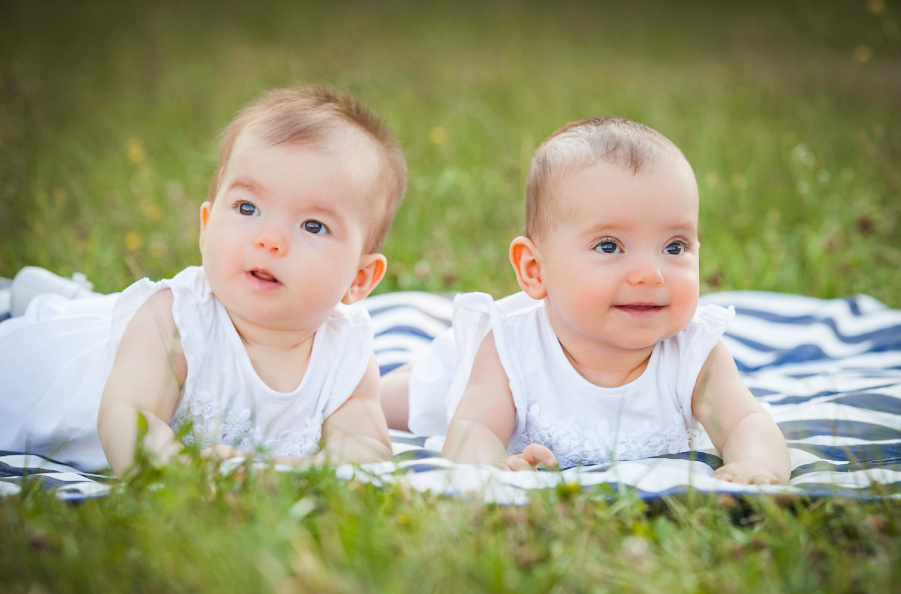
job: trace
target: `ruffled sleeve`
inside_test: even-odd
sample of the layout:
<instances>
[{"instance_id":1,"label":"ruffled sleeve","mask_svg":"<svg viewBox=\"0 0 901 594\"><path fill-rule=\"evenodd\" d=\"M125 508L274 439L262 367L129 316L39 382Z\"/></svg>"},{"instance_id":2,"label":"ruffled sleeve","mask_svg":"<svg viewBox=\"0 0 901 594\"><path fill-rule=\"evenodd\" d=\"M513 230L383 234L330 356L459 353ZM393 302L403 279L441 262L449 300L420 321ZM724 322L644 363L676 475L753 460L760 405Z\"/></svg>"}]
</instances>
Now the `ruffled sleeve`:
<instances>
[{"instance_id":1,"label":"ruffled sleeve","mask_svg":"<svg viewBox=\"0 0 901 594\"><path fill-rule=\"evenodd\" d=\"M447 414L446 418L445 431L450 422L468 383L475 357L479 347L491 328L490 310L495 307L492 296L482 293L468 293L455 296L453 304L453 312L452 325L456 350L456 371L445 401Z\"/></svg>"},{"instance_id":2,"label":"ruffled sleeve","mask_svg":"<svg viewBox=\"0 0 901 594\"><path fill-rule=\"evenodd\" d=\"M508 317L539 306L541 302L534 300L524 293L516 293L497 302L489 295L482 293L470 293L456 296L454 300L453 326L457 351L457 369L447 397L447 423L449 424L467 386L477 352L488 332L492 330L496 349L509 382L516 410L513 436L523 429L527 412L526 393L521 383L524 376L520 359L517 355Z\"/></svg>"},{"instance_id":3,"label":"ruffled sleeve","mask_svg":"<svg viewBox=\"0 0 901 594\"><path fill-rule=\"evenodd\" d=\"M687 327L671 339L676 347L678 358L676 378L676 390L677 404L681 409L687 427L691 425L693 418L691 406L692 395L700 371L714 347L732 323L735 313L733 305L726 308L710 304L699 307L694 317Z\"/></svg>"},{"instance_id":4,"label":"ruffled sleeve","mask_svg":"<svg viewBox=\"0 0 901 594\"><path fill-rule=\"evenodd\" d=\"M186 393L192 393L198 366L202 361L206 346L206 337L207 333L204 329L212 324L213 309L212 304L213 297L201 267L188 267L172 278L154 282L145 278L134 283L123 291L113 309L111 332L111 341L113 348L117 349L126 328L136 313L153 294L166 289L171 289L173 297L172 313L176 325L187 364L188 372L184 387Z\"/></svg>"}]
</instances>

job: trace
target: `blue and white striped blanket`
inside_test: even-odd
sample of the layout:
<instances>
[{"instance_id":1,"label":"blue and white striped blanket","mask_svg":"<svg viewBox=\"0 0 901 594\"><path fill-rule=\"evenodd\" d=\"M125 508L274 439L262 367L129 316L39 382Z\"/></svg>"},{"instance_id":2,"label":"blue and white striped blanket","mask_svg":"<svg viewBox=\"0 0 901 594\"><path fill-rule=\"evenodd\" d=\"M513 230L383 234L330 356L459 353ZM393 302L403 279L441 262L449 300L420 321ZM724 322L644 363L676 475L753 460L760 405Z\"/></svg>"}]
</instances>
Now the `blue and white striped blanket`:
<instances>
[{"instance_id":1,"label":"blue and white striped blanket","mask_svg":"<svg viewBox=\"0 0 901 594\"><path fill-rule=\"evenodd\" d=\"M614 490L631 487L644 499L695 490L734 493L785 492L817 496L839 494L846 496L872 497L901 494L901 311L892 310L866 295L830 300L763 292L728 292L703 296L701 302L735 306L737 315L724 340L733 355L747 385L759 400L767 405L789 443L793 474L789 486L743 486L712 479L710 475L722 462L712 448L637 461L531 473L512 473L493 468L457 465L439 457L440 442L392 431L395 461L359 467L344 466L337 468L340 477L379 484L403 482L418 490L447 494L465 494L500 503L522 503L530 490L577 484L587 488L603 484ZM441 296L410 292L379 295L366 300L376 332L375 351L383 374L408 361L450 324L451 301ZM22 473L41 474L61 499L75 499L103 494L109 487L107 481L37 457L0 452L0 494L18 491Z\"/></svg>"}]
</instances>

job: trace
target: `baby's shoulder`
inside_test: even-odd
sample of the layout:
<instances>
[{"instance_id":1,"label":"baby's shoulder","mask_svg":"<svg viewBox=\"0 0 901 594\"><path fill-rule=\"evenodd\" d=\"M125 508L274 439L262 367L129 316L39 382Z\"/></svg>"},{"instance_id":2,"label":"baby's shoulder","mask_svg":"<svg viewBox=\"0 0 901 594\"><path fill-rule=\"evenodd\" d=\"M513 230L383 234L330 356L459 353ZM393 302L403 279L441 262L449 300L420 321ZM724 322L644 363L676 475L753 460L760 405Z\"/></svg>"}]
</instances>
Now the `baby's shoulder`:
<instances>
[{"instance_id":1,"label":"baby's shoulder","mask_svg":"<svg viewBox=\"0 0 901 594\"><path fill-rule=\"evenodd\" d=\"M149 296L139 310L143 310L152 311L161 315L166 315L172 318L172 307L174 300L174 296L171 288L165 287Z\"/></svg>"},{"instance_id":2,"label":"baby's shoulder","mask_svg":"<svg viewBox=\"0 0 901 594\"><path fill-rule=\"evenodd\" d=\"M521 320L541 314L545 309L544 302L532 298L524 292L519 292L497 300L487 293L474 292L455 295L454 308L455 312L469 312L478 314L495 316L500 319L514 323Z\"/></svg>"},{"instance_id":3,"label":"baby's shoulder","mask_svg":"<svg viewBox=\"0 0 901 594\"><path fill-rule=\"evenodd\" d=\"M711 304L706 304L698 307L692 319L686 327L674 336L665 342L683 351L698 348L702 348L709 352L712 344L716 342L730 326L735 316L734 306L724 307Z\"/></svg>"},{"instance_id":4,"label":"baby's shoulder","mask_svg":"<svg viewBox=\"0 0 901 594\"><path fill-rule=\"evenodd\" d=\"M192 266L181 271L171 278L154 281L145 278L136 282L124 290L117 300L113 315L114 326L123 329L125 324L129 323L134 315L143 315L152 314L159 320L166 322L168 327L174 327L178 321L190 320L192 324L210 317L211 313L216 307L216 300L207 283L202 267Z\"/></svg>"},{"instance_id":5,"label":"baby's shoulder","mask_svg":"<svg viewBox=\"0 0 901 594\"><path fill-rule=\"evenodd\" d=\"M339 302L328 318L326 324L337 326L358 327L367 327L371 325L371 318L367 309L362 305L358 303L349 305Z\"/></svg>"},{"instance_id":6,"label":"baby's shoulder","mask_svg":"<svg viewBox=\"0 0 901 594\"><path fill-rule=\"evenodd\" d=\"M128 322L117 349L117 357L124 357L129 353L137 354L144 358L155 358L156 355L173 363L178 378L182 384L187 372L184 352L180 339L180 333L172 309L174 298L171 290L164 288L150 295L140 306Z\"/></svg>"},{"instance_id":7,"label":"baby's shoulder","mask_svg":"<svg viewBox=\"0 0 901 594\"><path fill-rule=\"evenodd\" d=\"M179 295L183 298L189 295L198 302L202 302L211 301L214 296L211 289L202 266L190 266L180 271L170 279L163 281L166 286L178 291Z\"/></svg>"},{"instance_id":8,"label":"baby's shoulder","mask_svg":"<svg viewBox=\"0 0 901 594\"><path fill-rule=\"evenodd\" d=\"M339 370L339 375L357 376L368 362L373 349L374 331L370 316L366 308L358 304L348 305L339 303L322 326L316 331L315 348L317 355L328 361L328 367Z\"/></svg>"},{"instance_id":9,"label":"baby's shoulder","mask_svg":"<svg viewBox=\"0 0 901 594\"><path fill-rule=\"evenodd\" d=\"M731 305L725 307L713 304L706 304L704 305L699 305L694 315L690 324L706 327L714 329L728 327L731 323L735 316L735 308Z\"/></svg>"},{"instance_id":10,"label":"baby's shoulder","mask_svg":"<svg viewBox=\"0 0 901 594\"><path fill-rule=\"evenodd\" d=\"M735 317L734 307L725 308L717 305L708 304L699 307L692 320L685 329L661 344L659 364L663 373L674 379L677 393L687 398L692 392L701 369Z\"/></svg>"},{"instance_id":11,"label":"baby's shoulder","mask_svg":"<svg viewBox=\"0 0 901 594\"><path fill-rule=\"evenodd\" d=\"M174 301L174 296L170 288L162 288L148 296L136 310L128 323L126 333L137 327L145 332L154 331L162 332L166 335L178 334L178 330L172 310Z\"/></svg>"}]
</instances>

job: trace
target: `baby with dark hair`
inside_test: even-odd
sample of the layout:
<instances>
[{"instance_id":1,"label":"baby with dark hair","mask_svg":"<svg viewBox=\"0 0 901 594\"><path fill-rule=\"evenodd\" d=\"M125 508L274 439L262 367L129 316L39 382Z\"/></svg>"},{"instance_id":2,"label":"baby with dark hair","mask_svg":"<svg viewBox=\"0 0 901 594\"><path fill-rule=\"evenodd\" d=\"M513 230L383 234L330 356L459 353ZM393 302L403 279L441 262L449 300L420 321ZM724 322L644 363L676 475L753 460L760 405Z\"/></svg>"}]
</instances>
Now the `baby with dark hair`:
<instances>
[{"instance_id":1,"label":"baby with dark hair","mask_svg":"<svg viewBox=\"0 0 901 594\"><path fill-rule=\"evenodd\" d=\"M452 330L436 339L426 356L382 379L382 405L391 426L427 435L446 435L442 455L460 463L495 464L513 470L534 468L538 464L570 466L636 459L685 451L693 446L700 423L725 461L714 477L742 483L786 483L791 467L786 442L774 421L743 385L731 355L720 339L734 317L734 310L713 305L699 306L698 192L693 170L680 150L661 134L637 122L608 116L574 122L558 130L535 151L528 177L525 235L512 240L510 260L522 292L498 301L483 293L462 294L455 298Z\"/></svg>"}]
</instances>

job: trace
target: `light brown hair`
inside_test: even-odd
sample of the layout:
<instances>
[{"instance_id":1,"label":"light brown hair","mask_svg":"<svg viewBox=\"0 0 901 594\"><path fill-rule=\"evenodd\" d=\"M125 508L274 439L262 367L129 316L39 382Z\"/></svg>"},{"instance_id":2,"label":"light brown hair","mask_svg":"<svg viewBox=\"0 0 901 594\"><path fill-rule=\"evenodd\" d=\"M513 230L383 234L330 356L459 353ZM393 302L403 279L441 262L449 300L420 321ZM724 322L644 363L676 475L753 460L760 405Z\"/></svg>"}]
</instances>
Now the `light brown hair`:
<instances>
[{"instance_id":1,"label":"light brown hair","mask_svg":"<svg viewBox=\"0 0 901 594\"><path fill-rule=\"evenodd\" d=\"M554 204L553 185L566 175L570 175L583 168L600 161L619 166L635 175L644 168L650 166L663 155L672 155L685 159L680 149L660 133L640 123L621 117L606 116L585 119L569 123L555 132L537 148L531 162L526 183L526 217L524 235L534 240L556 223L562 208Z\"/></svg>"},{"instance_id":2,"label":"light brown hair","mask_svg":"<svg viewBox=\"0 0 901 594\"><path fill-rule=\"evenodd\" d=\"M208 201L213 202L220 189L234 145L240 135L245 132L272 146L283 144L296 144L322 147L343 127L349 126L365 134L376 147L379 166L375 181L372 223L364 248L367 253L377 252L383 245L397 207L406 189L406 165L401 148L378 115L359 100L325 86L303 86L298 88L270 90L241 110L223 131L219 149L219 163L211 184Z\"/></svg>"}]
</instances>

